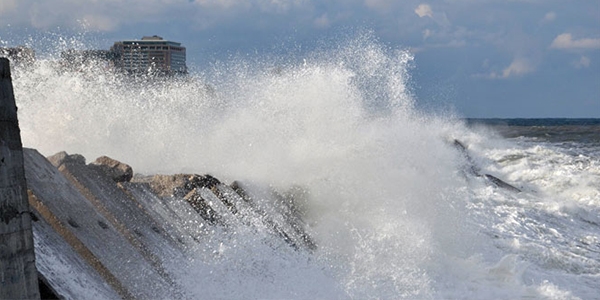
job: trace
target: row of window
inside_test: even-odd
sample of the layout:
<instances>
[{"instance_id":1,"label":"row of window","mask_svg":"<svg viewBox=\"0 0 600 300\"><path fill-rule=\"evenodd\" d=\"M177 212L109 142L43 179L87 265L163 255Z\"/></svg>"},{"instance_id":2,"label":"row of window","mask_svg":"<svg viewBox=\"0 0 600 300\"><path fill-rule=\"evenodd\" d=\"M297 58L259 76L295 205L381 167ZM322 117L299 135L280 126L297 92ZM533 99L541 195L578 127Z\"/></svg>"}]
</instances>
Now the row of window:
<instances>
[{"instance_id":1,"label":"row of window","mask_svg":"<svg viewBox=\"0 0 600 300\"><path fill-rule=\"evenodd\" d=\"M143 50L141 51L148 50L167 50L179 52L185 52L185 48L180 47L164 46L141 46L127 45L122 47L123 50Z\"/></svg>"}]
</instances>

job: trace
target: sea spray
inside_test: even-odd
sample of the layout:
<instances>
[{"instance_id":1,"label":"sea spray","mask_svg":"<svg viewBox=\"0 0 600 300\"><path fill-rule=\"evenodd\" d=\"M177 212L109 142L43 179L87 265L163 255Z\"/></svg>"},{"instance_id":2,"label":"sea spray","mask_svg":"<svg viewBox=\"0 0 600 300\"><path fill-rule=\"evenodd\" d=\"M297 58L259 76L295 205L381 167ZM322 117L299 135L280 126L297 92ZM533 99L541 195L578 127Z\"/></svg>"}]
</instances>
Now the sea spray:
<instances>
[{"instance_id":1,"label":"sea spray","mask_svg":"<svg viewBox=\"0 0 600 300\"><path fill-rule=\"evenodd\" d=\"M24 143L48 155L64 150L91 158L107 155L131 164L135 171L147 174L187 172L210 173L226 181L242 180L284 191L293 186L305 194L304 219L318 248L312 252L295 250L267 233L237 225L229 229L215 228L208 230L206 239L197 246L195 259L186 263L174 262L172 268L182 275L178 279L191 296L214 298L368 298L510 297L541 295L558 287L541 282L533 291L526 286L539 283L522 281L524 263L516 256L502 256L513 251L493 240L504 220L488 202L511 200L517 196L487 185L484 179L471 177L463 171L466 165L473 162L499 176L512 174L505 169L494 169L495 163L486 147L505 146L498 138L469 129L451 116L435 116L414 108L416 100L410 91L411 52L401 49L390 49L366 34L290 60L236 60L215 64L202 73L183 78L128 78L112 71L108 65L91 63L67 68L54 59L41 59L31 68L16 71L14 81ZM454 138L463 141L474 160L469 163L453 145Z\"/></svg>"}]
</instances>

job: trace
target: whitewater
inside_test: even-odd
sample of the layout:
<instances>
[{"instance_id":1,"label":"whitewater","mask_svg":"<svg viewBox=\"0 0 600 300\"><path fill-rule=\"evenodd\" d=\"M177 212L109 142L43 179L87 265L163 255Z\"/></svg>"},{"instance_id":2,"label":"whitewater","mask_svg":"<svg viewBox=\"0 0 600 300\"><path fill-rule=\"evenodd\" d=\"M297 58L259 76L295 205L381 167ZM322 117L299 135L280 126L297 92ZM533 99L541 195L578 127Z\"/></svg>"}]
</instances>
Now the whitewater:
<instances>
[{"instance_id":1,"label":"whitewater","mask_svg":"<svg viewBox=\"0 0 600 300\"><path fill-rule=\"evenodd\" d=\"M493 299L593 299L599 297L600 267L600 143L555 142L519 136L507 137L488 126L469 124L457 114L432 113L418 108L418 101L411 89L411 70L417 67L409 50L387 47L368 34L335 42L298 57L231 58L184 78L156 79L131 79L115 73L104 63L86 63L74 68L61 66L57 55L39 59L31 66L17 66L13 71L13 82L24 146L37 149L46 156L65 150L91 158L106 155L127 163L141 174L209 173L227 182L242 180L285 190L293 187L303 192L302 214L317 248L311 252L284 246L276 238L247 229L241 224L232 231L212 230L191 252L196 254L192 259L171 261L178 283L188 298L221 299ZM480 174L491 174L522 191L507 190L469 172L475 167ZM456 148L455 139L465 146L465 151Z\"/></svg>"}]
</instances>

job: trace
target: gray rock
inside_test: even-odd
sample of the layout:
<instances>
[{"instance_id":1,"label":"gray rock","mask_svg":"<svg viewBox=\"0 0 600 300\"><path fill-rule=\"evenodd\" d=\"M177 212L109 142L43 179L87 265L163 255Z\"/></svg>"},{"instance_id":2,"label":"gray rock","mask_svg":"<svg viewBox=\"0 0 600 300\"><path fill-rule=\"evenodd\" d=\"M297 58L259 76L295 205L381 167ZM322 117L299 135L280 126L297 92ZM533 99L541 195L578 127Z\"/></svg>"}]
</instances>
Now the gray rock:
<instances>
[{"instance_id":1,"label":"gray rock","mask_svg":"<svg viewBox=\"0 0 600 300\"><path fill-rule=\"evenodd\" d=\"M133 175L133 171L131 166L106 156L102 156L97 158L94 162L90 163L90 167L96 168L111 178L114 182L128 182L132 179Z\"/></svg>"},{"instance_id":2,"label":"gray rock","mask_svg":"<svg viewBox=\"0 0 600 300\"><path fill-rule=\"evenodd\" d=\"M51 164L58 168L59 167L63 164L66 163L72 163L78 165L85 165L86 162L85 157L79 154L75 154L69 155L66 151L62 151L46 158L51 162Z\"/></svg>"},{"instance_id":3,"label":"gray rock","mask_svg":"<svg viewBox=\"0 0 600 300\"><path fill-rule=\"evenodd\" d=\"M159 197L183 197L196 188L204 188L211 189L220 184L220 181L211 175L185 174L178 174L174 175L155 175L150 177L138 178L135 179L136 182L144 182L149 183L152 191Z\"/></svg>"}]
</instances>

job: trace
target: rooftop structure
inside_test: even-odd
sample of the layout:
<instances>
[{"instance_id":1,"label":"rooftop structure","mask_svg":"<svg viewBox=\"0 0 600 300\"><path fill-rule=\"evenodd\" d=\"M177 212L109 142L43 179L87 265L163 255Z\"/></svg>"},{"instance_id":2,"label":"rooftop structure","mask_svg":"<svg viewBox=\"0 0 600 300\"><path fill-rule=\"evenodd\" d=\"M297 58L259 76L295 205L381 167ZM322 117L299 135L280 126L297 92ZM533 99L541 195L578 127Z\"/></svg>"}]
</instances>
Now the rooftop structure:
<instances>
[{"instance_id":1,"label":"rooftop structure","mask_svg":"<svg viewBox=\"0 0 600 300\"><path fill-rule=\"evenodd\" d=\"M186 48L180 45L181 43L165 40L161 36L145 36L140 40L132 40L118 41L111 47L111 51L115 54L114 62L116 67L132 74L138 73L165 74L183 74L187 73L186 60Z\"/></svg>"}]
</instances>

